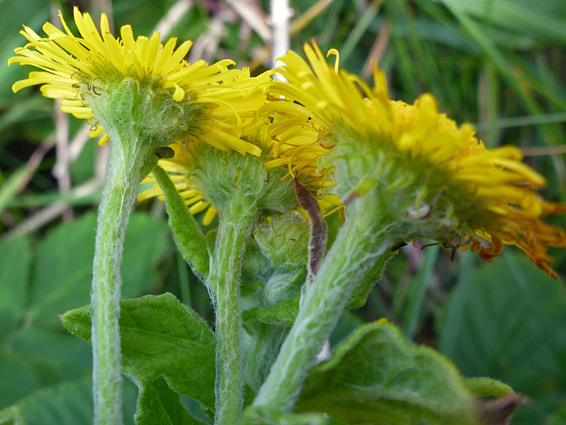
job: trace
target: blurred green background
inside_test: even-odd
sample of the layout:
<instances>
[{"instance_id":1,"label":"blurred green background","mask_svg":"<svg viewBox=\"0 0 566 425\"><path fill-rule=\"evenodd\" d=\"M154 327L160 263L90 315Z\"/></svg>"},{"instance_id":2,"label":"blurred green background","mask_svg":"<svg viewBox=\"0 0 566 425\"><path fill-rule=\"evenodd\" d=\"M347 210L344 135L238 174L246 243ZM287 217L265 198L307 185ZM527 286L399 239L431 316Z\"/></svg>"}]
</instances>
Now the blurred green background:
<instances>
[{"instance_id":1,"label":"blurred green background","mask_svg":"<svg viewBox=\"0 0 566 425\"><path fill-rule=\"evenodd\" d=\"M13 95L11 85L32 70L6 63L15 48L25 44L18 32L24 24L39 32L43 23L54 19L59 8L69 20L74 3L97 18L102 10L112 17L116 28L131 23L136 35L149 35L156 28L169 35L196 41L189 58L212 61L228 57L257 74L271 66L269 0L206 1L104 0L82 1L0 0L0 233L0 410L13 404L20 408L28 424L87 424L91 422L90 347L64 331L56 315L89 302L96 208L103 176L106 149L87 139L83 123L57 111L53 101L42 97L34 87ZM303 43L315 38L323 50L339 48L342 67L370 79L372 58L387 72L392 97L411 102L423 92L432 92L450 118L473 123L488 147L515 144L524 149L525 161L549 179L542 194L553 201L566 201L566 4L564 0L377 0L291 0L291 47L299 52ZM454 262L436 246L422 250L408 246L390 264L382 283L374 288L364 309L347 312L331 338L336 343L362 322L388 317L417 342L435 347L450 358L466 376L488 376L501 379L531 399L531 404L518 410L513 425L566 424L566 299L563 279L556 282L537 269L517 250L510 248L490 265L467 253L458 253ZM143 202L132 217L127 236L123 269L125 298L170 291L210 320L212 312L208 295L181 260L168 233L163 205L158 202ZM135 408L136 388L126 385L125 411L130 424ZM566 277L566 251L555 251L555 270ZM559 216L553 223L564 227L566 220Z\"/></svg>"}]
</instances>

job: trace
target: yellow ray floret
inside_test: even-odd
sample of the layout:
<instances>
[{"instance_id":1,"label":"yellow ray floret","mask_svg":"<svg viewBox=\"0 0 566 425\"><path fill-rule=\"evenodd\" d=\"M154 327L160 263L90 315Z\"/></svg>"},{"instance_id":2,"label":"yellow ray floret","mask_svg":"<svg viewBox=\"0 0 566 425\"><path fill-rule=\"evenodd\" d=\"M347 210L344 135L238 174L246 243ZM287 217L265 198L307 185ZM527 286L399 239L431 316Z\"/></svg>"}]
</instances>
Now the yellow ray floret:
<instances>
[{"instance_id":1,"label":"yellow ray floret","mask_svg":"<svg viewBox=\"0 0 566 425\"><path fill-rule=\"evenodd\" d=\"M203 226L209 226L217 215L217 210L210 202L205 199L203 194L197 185L192 184L186 169L176 163L168 161L160 161L159 165L167 172L179 194L189 209L189 213L194 214L207 210L202 220ZM138 195L138 201L141 202L148 199L156 197L163 202L164 199L162 191L152 174L149 174L141 184L153 185Z\"/></svg>"},{"instance_id":2,"label":"yellow ray floret","mask_svg":"<svg viewBox=\"0 0 566 425\"><path fill-rule=\"evenodd\" d=\"M413 105L390 99L383 73L374 69L374 88L371 88L357 77L338 68L338 54L334 50L329 53L336 56L335 64L331 66L317 46L304 45L308 63L295 53L289 52L278 60L285 64L277 71L290 83L274 82L267 88L274 101L263 109L273 120L271 131L278 140L277 158L272 161L273 165L287 164L295 172L313 169L320 165L331 166L324 157L342 143L354 146L349 154L362 156L361 152L366 152L370 158L379 158L404 164L409 169L423 165L432 182L446 182L459 193L445 194L456 202L463 202L474 207L476 214L463 217L454 216L451 222L457 234L467 236L467 241L472 241L471 249L487 261L501 253L504 245L514 245L520 248L538 267L555 276L548 264L552 259L547 253L548 247L566 247L566 236L563 229L542 223L541 217L566 211L566 206L545 201L533 190L546 184L545 178L521 162L523 156L517 147L507 146L489 150L475 136L474 128L467 124L460 126L438 111L437 102L431 94L423 94ZM361 157L370 172L384 165L376 162L372 168L371 159ZM491 242L491 247L485 248L475 236ZM433 183L422 181L423 193L427 190L425 185ZM396 190L395 184L391 184L386 190ZM371 177L383 184L384 178ZM406 182L400 181L398 187L406 186Z\"/></svg>"},{"instance_id":3,"label":"yellow ray floret","mask_svg":"<svg viewBox=\"0 0 566 425\"><path fill-rule=\"evenodd\" d=\"M88 13L82 13L75 6L74 19L80 35L73 34L59 11L63 31L48 22L42 27L47 37L41 37L29 27L20 32L29 41L26 46L15 50L16 55L9 60L9 64L31 65L41 70L30 73L27 79L16 82L12 87L14 92L29 86L40 85L42 94L50 98L63 99L61 109L81 119L89 119L93 127L91 137L101 137L102 143L108 140L101 125L96 120L86 94L96 95L111 84L127 78L134 78L141 84L149 84L157 90L167 90L176 102L189 102L204 108L208 112L199 117L204 126L215 127L219 131L215 140L222 149L233 149L243 154L248 153L259 155L260 151L257 147L240 139L236 127L243 121L237 106L226 107L227 104L243 105L242 110L244 115L254 108L253 102L245 102L249 88L255 84L249 76L249 70L227 69L235 63L230 60L222 60L211 65L201 60L189 65L184 59L193 44L187 40L177 47L177 38L171 38L163 45L157 32L149 38L140 35L135 40L131 26L127 25L120 28L120 37L116 38L111 34L107 15L101 14L99 31ZM223 133L229 134L226 138L221 137Z\"/></svg>"}]
</instances>

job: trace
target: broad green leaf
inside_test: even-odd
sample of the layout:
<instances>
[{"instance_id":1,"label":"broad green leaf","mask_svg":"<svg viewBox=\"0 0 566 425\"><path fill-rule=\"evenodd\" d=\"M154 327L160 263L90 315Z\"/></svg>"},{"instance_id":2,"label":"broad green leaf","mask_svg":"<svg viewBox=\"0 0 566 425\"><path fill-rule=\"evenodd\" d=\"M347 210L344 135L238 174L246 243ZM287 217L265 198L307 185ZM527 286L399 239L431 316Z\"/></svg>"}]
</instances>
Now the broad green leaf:
<instances>
[{"instance_id":1,"label":"broad green leaf","mask_svg":"<svg viewBox=\"0 0 566 425\"><path fill-rule=\"evenodd\" d=\"M84 378L63 382L56 385L42 388L17 403L16 407L21 411L27 425L92 425L93 410L92 395L92 381L89 376ZM135 400L135 386L125 380L124 384L123 401L124 424L129 425L133 423Z\"/></svg>"},{"instance_id":2,"label":"broad green leaf","mask_svg":"<svg viewBox=\"0 0 566 425\"><path fill-rule=\"evenodd\" d=\"M31 255L29 244L25 237L21 236L7 240L0 241L0 324L0 341L4 340L10 332L14 331L23 318L25 310L26 298L29 282L28 284Z\"/></svg>"},{"instance_id":3,"label":"broad green leaf","mask_svg":"<svg viewBox=\"0 0 566 425\"><path fill-rule=\"evenodd\" d=\"M121 301L121 311L120 324L122 351L125 363L138 378L151 382L161 376L165 378L171 389L195 399L211 410L214 406L215 358L215 342L213 333L203 319L188 307L182 304L170 293L157 296L145 296L141 298ZM61 318L64 326L74 334L90 342L91 334L90 308L87 306L64 313Z\"/></svg>"},{"instance_id":4,"label":"broad green leaf","mask_svg":"<svg viewBox=\"0 0 566 425\"><path fill-rule=\"evenodd\" d=\"M561 400L566 399L566 370L564 366L566 357L566 298L563 281L555 281L531 264L525 256L505 253L491 264L483 264L459 282L452 294L440 326L440 350L455 362L465 376L489 376L507 382L518 393L524 394L534 401L532 405L518 409L512 424L523 425L545 422Z\"/></svg>"},{"instance_id":5,"label":"broad green leaf","mask_svg":"<svg viewBox=\"0 0 566 425\"><path fill-rule=\"evenodd\" d=\"M17 407L13 406L0 411L0 425L26 425L20 410Z\"/></svg>"},{"instance_id":6,"label":"broad green leaf","mask_svg":"<svg viewBox=\"0 0 566 425\"><path fill-rule=\"evenodd\" d=\"M47 387L30 395L20 402L18 405L28 425L51 424L69 424L87 424L92 423L92 414L93 410L91 386L92 382L90 378L86 377L79 380L61 383L52 387ZM72 410L68 407L72 405Z\"/></svg>"},{"instance_id":7,"label":"broad green leaf","mask_svg":"<svg viewBox=\"0 0 566 425\"><path fill-rule=\"evenodd\" d=\"M170 389L166 382L163 378L157 378L155 381L151 382L141 380L139 381L134 378L139 389L137 405L137 410L134 418L137 425L200 425L204 423L192 416L182 403L180 395L176 392Z\"/></svg>"},{"instance_id":8,"label":"broad green leaf","mask_svg":"<svg viewBox=\"0 0 566 425\"><path fill-rule=\"evenodd\" d=\"M165 222L151 217L147 214L138 212L134 212L131 216L125 238L122 271L123 282L122 291L122 297L125 298L137 297L142 293L149 290L155 283L158 275L157 265L162 258L169 246L169 231Z\"/></svg>"},{"instance_id":9,"label":"broad green leaf","mask_svg":"<svg viewBox=\"0 0 566 425\"><path fill-rule=\"evenodd\" d=\"M88 346L71 335L62 328L58 329L40 328L35 324L27 328L23 328L12 334L10 339L4 343L0 349L0 409L12 404L16 404L38 393L61 384L67 380L75 380L92 374L91 357L91 351Z\"/></svg>"},{"instance_id":10,"label":"broad green leaf","mask_svg":"<svg viewBox=\"0 0 566 425\"><path fill-rule=\"evenodd\" d=\"M28 328L21 329L10 341L10 349L13 354L26 363L26 369L35 372L42 387L55 384L65 380L73 380L83 376L91 375L91 352L90 347L70 335L62 326L57 329L42 328L34 324ZM9 387L5 387L4 383L0 383L0 388L6 388L9 392Z\"/></svg>"},{"instance_id":11,"label":"broad green leaf","mask_svg":"<svg viewBox=\"0 0 566 425\"><path fill-rule=\"evenodd\" d=\"M58 225L42 242L37 249L35 268L33 272L30 317L44 324L57 324L57 315L77 306L89 304L92 278L92 264L94 253L94 241L96 225L96 217L94 213L90 213L67 224ZM135 297L146 291L154 284L157 274L156 267L168 244L165 224L141 213L132 213L126 235L122 268L123 284L122 289L123 297Z\"/></svg>"},{"instance_id":12,"label":"broad green leaf","mask_svg":"<svg viewBox=\"0 0 566 425\"><path fill-rule=\"evenodd\" d=\"M0 357L0 409L7 407L15 403L22 398L35 391L41 387L41 382L35 371L29 367L29 363L24 360L16 353L4 352Z\"/></svg>"},{"instance_id":13,"label":"broad green leaf","mask_svg":"<svg viewBox=\"0 0 566 425\"><path fill-rule=\"evenodd\" d=\"M328 417L322 414L317 413L297 414L293 414L285 413L267 408L260 408L252 407L245 410L241 424L239 425L347 425L342 422Z\"/></svg>"},{"instance_id":14,"label":"broad green leaf","mask_svg":"<svg viewBox=\"0 0 566 425\"><path fill-rule=\"evenodd\" d=\"M351 424L362 424L373 423L398 425L407 424L430 425L476 424L476 408L473 397L456 368L445 358L431 348L414 345L407 341L395 326L385 323L371 323L361 327L337 348L331 359L317 366L312 370L296 406L296 412L322 412Z\"/></svg>"}]
</instances>

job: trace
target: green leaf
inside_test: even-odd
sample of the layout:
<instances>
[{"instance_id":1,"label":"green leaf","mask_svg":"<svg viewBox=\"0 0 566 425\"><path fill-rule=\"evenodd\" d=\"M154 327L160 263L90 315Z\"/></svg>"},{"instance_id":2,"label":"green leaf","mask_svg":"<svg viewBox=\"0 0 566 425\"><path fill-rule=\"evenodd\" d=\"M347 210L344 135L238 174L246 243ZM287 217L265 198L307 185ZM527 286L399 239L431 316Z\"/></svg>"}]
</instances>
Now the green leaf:
<instances>
[{"instance_id":1,"label":"green leaf","mask_svg":"<svg viewBox=\"0 0 566 425\"><path fill-rule=\"evenodd\" d=\"M514 394L514 392L510 386L498 380L484 377L477 378L468 378L465 382L469 390L477 397L484 397L488 396L495 397L502 397Z\"/></svg>"},{"instance_id":2,"label":"green leaf","mask_svg":"<svg viewBox=\"0 0 566 425\"><path fill-rule=\"evenodd\" d=\"M21 329L4 345L0 357L0 408L13 404L20 406L28 424L35 425L85 423L89 422L60 421L49 422L46 412L42 417L42 406L49 404L51 410L57 410L57 416L74 415L63 411L77 409L80 404L79 396L71 383L84 378L90 382L85 385L87 392L86 397L91 398L90 377L92 373L91 358L91 351L88 345L83 343L63 329L44 329L32 324L30 328ZM134 397L128 396L128 406L135 404L135 390ZM87 410L88 415L92 417L92 404ZM126 409L133 417L133 409Z\"/></svg>"},{"instance_id":3,"label":"green leaf","mask_svg":"<svg viewBox=\"0 0 566 425\"><path fill-rule=\"evenodd\" d=\"M503 257L478 267L459 283L452 294L443 319L439 326L440 339L439 344L441 352L450 357L466 376L490 376L508 383L516 392L524 394L534 401L532 405L518 410L512 424L524 424L543 423L556 408L558 404L566 398L566 369L563 364L566 357L566 299L563 282L557 282L538 269L523 255L504 253Z\"/></svg>"},{"instance_id":4,"label":"green leaf","mask_svg":"<svg viewBox=\"0 0 566 425\"><path fill-rule=\"evenodd\" d=\"M343 422L330 418L318 413L298 414L289 414L267 408L260 408L253 407L246 409L240 425L342 425L340 424L346 425Z\"/></svg>"},{"instance_id":5,"label":"green leaf","mask_svg":"<svg viewBox=\"0 0 566 425\"><path fill-rule=\"evenodd\" d=\"M74 424L87 424L92 423L92 396L91 387L92 383L91 378L87 377L79 380L61 383L52 387L47 387L28 396L18 404L28 425L51 424L69 425ZM73 408L69 409L70 404Z\"/></svg>"},{"instance_id":6,"label":"green leaf","mask_svg":"<svg viewBox=\"0 0 566 425\"><path fill-rule=\"evenodd\" d=\"M275 359L286 334L293 323L298 312L300 297L299 290L306 277L306 271L304 267L297 273L281 274L276 277L272 276L266 285L255 285L259 290L263 289L263 295L258 292L248 294L243 300L243 305L257 305L259 300L263 302L260 307L251 308L242 311L242 315L244 332L242 340L243 357L247 359L244 364L244 373L245 381L253 391L257 391L265 379ZM285 298L295 295L289 299Z\"/></svg>"},{"instance_id":7,"label":"green leaf","mask_svg":"<svg viewBox=\"0 0 566 425\"><path fill-rule=\"evenodd\" d=\"M79 379L63 382L56 385L47 387L35 392L19 402L15 405L21 412L28 425L92 425L93 408L92 397L92 380L90 376ZM133 424L132 420L134 413L133 409L136 391L134 386L128 382L124 382L123 404L124 408L124 421L126 425Z\"/></svg>"},{"instance_id":8,"label":"green leaf","mask_svg":"<svg viewBox=\"0 0 566 425\"><path fill-rule=\"evenodd\" d=\"M253 391L257 392L267 376L272 365L275 360L284 339L289 330L289 326L270 325L253 320L248 321L244 321L244 326L241 345L242 349L242 356L245 360L244 365L244 381Z\"/></svg>"},{"instance_id":9,"label":"green leaf","mask_svg":"<svg viewBox=\"0 0 566 425\"><path fill-rule=\"evenodd\" d=\"M562 425L566 424L566 407L562 407L555 415L554 414L548 423L548 425Z\"/></svg>"},{"instance_id":10,"label":"green leaf","mask_svg":"<svg viewBox=\"0 0 566 425\"><path fill-rule=\"evenodd\" d=\"M0 357L0 408L6 407L15 403L22 398L39 389L41 385L39 378L34 370L28 366L30 365L16 353L4 352Z\"/></svg>"},{"instance_id":11,"label":"green leaf","mask_svg":"<svg viewBox=\"0 0 566 425\"><path fill-rule=\"evenodd\" d=\"M138 386L139 390L135 419L136 425L200 425L204 423L192 416L182 403L180 395L176 392L170 389L166 382L163 378L159 378L152 382L142 380L138 381L134 378Z\"/></svg>"},{"instance_id":12,"label":"green leaf","mask_svg":"<svg viewBox=\"0 0 566 425\"><path fill-rule=\"evenodd\" d=\"M17 407L13 406L0 411L0 425L26 425L20 410Z\"/></svg>"},{"instance_id":13,"label":"green leaf","mask_svg":"<svg viewBox=\"0 0 566 425\"><path fill-rule=\"evenodd\" d=\"M165 378L171 389L195 399L211 410L214 406L215 362L215 336L204 320L188 307L182 304L170 293L157 296L145 296L141 298L121 301L121 309L120 326L123 361L139 378L151 382L161 376ZM74 334L90 342L91 334L91 322L89 305L66 313L61 318L64 326Z\"/></svg>"},{"instance_id":14,"label":"green leaf","mask_svg":"<svg viewBox=\"0 0 566 425\"><path fill-rule=\"evenodd\" d=\"M10 332L14 331L24 316L31 258L29 243L25 237L21 236L7 240L0 241L0 295L0 324L0 341L4 340Z\"/></svg>"},{"instance_id":15,"label":"green leaf","mask_svg":"<svg viewBox=\"0 0 566 425\"><path fill-rule=\"evenodd\" d=\"M95 213L90 213L72 222L58 226L42 241L37 250L35 267L33 271L33 284L31 294L30 317L44 324L56 324L58 314L77 306L89 303L92 278L92 262L94 254L94 242L96 223ZM153 285L157 276L157 264L168 245L166 224L150 217L146 214L132 213L126 236L122 269L123 283L122 292L124 297L138 296Z\"/></svg>"},{"instance_id":16,"label":"green leaf","mask_svg":"<svg viewBox=\"0 0 566 425\"><path fill-rule=\"evenodd\" d=\"M258 307L253 309L242 311L242 317L244 321L244 326L246 326L246 322L253 321L258 321L262 323L290 327L293 323L296 317L299 308L300 294L296 294L293 298L281 302L275 306L266 308L262 307Z\"/></svg>"},{"instance_id":17,"label":"green leaf","mask_svg":"<svg viewBox=\"0 0 566 425\"><path fill-rule=\"evenodd\" d=\"M384 255L380 256L373 267L368 271L366 275L358 285L352 295L350 303L347 308L354 309L363 307L366 303L368 296L374 285L381 280L383 271L388 261L395 255L397 251L392 252L390 251Z\"/></svg>"},{"instance_id":18,"label":"green leaf","mask_svg":"<svg viewBox=\"0 0 566 425\"><path fill-rule=\"evenodd\" d=\"M19 359L26 363L25 369L36 374L39 383L42 387L55 384L65 380L72 380L82 376L91 375L91 352L90 348L73 337L60 326L58 329L42 328L36 325L22 329L10 340L10 352ZM3 391L10 392L10 386L0 385Z\"/></svg>"},{"instance_id":19,"label":"green leaf","mask_svg":"<svg viewBox=\"0 0 566 425\"><path fill-rule=\"evenodd\" d=\"M164 194L166 207L169 219L168 222L174 237L178 250L182 255L184 260L189 263L194 273L203 281L208 275L209 271L209 255L207 249L205 236L193 216L189 211L185 202L181 197L176 186L172 182L169 176L161 167L157 166L153 171L154 176Z\"/></svg>"},{"instance_id":20,"label":"green leaf","mask_svg":"<svg viewBox=\"0 0 566 425\"><path fill-rule=\"evenodd\" d=\"M475 424L477 413L473 397L456 368L446 359L431 348L413 345L405 339L395 326L385 323L371 323L361 327L336 349L333 358L317 366L312 370L296 407L296 412L322 412L351 424L377 423L382 424L432 424L436 425Z\"/></svg>"},{"instance_id":21,"label":"green leaf","mask_svg":"<svg viewBox=\"0 0 566 425\"><path fill-rule=\"evenodd\" d=\"M278 304L292 299L299 294L300 290L306 279L307 273L304 265L299 268L288 272L272 272L263 289L262 304L265 308L269 308L278 305ZM291 320L294 321L294 315Z\"/></svg>"},{"instance_id":22,"label":"green leaf","mask_svg":"<svg viewBox=\"0 0 566 425\"><path fill-rule=\"evenodd\" d=\"M254 229L253 234L254 239L263 255L271 261L273 269L278 272L287 271L295 271L305 265L308 257L308 250L310 231L310 226L308 221L300 215L295 213L289 213L278 217L273 217L269 223L260 222Z\"/></svg>"},{"instance_id":23,"label":"green leaf","mask_svg":"<svg viewBox=\"0 0 566 425\"><path fill-rule=\"evenodd\" d=\"M123 284L122 289L122 298L136 297L148 290L155 284L158 276L157 266L169 246L169 230L165 222L154 218L144 213L134 212L130 217L124 245L124 251L122 269Z\"/></svg>"}]
</instances>

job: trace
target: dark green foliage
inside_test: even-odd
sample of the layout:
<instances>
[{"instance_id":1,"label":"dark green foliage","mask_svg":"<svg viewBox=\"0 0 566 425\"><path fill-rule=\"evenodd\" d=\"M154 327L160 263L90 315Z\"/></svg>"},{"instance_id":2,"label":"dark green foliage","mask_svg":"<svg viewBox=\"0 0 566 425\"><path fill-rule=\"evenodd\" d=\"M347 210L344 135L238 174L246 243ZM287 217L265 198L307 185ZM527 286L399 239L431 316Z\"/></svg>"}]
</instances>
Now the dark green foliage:
<instances>
[{"instance_id":1,"label":"dark green foliage","mask_svg":"<svg viewBox=\"0 0 566 425\"><path fill-rule=\"evenodd\" d=\"M440 328L440 350L453 360L465 376L487 376L499 379L512 386L514 390L531 398L536 404L522 408L518 411L513 423L517 425L542 423L561 401L566 400L566 370L563 363L566 358L566 300L563 283L547 277L543 272L538 270L523 256L509 254L491 264L483 264L455 289Z\"/></svg>"},{"instance_id":2,"label":"dark green foliage","mask_svg":"<svg viewBox=\"0 0 566 425\"><path fill-rule=\"evenodd\" d=\"M147 296L137 299L121 301L120 325L123 361L127 371L138 381L151 382L163 376L171 388L198 401L208 409L214 409L214 346L214 335L206 323L192 310L178 301L171 293L158 296ZM66 312L61 318L64 325L69 331L90 342L91 330L90 310L88 306Z\"/></svg>"},{"instance_id":3,"label":"dark green foliage","mask_svg":"<svg viewBox=\"0 0 566 425\"><path fill-rule=\"evenodd\" d=\"M315 367L311 372L296 407L299 412L323 412L351 424L377 423L382 424L453 424L457 420L459 424L477 424L477 413L474 398L457 370L447 359L428 347L414 345L406 340L395 326L385 323L372 323L361 327L336 349L331 359Z\"/></svg>"},{"instance_id":4,"label":"dark green foliage","mask_svg":"<svg viewBox=\"0 0 566 425\"><path fill-rule=\"evenodd\" d=\"M134 418L137 425L202 425L203 423L191 415L182 403L180 395L171 389L163 378L157 378L154 382L140 381L138 383L139 392L137 404L137 410Z\"/></svg>"},{"instance_id":5,"label":"dark green foliage","mask_svg":"<svg viewBox=\"0 0 566 425\"><path fill-rule=\"evenodd\" d=\"M382 2L335 0L291 37L291 48L300 52L303 43L316 38L324 52L333 47L341 51L341 67L361 74L378 40L383 43L378 65L387 72L392 97L410 102L424 91L435 94L442 109L459 122L472 121L489 148L512 143L527 148L559 149L565 144L566 88L563 71L566 63L566 3L562 0L441 0L390 0ZM361 284L350 307L361 307L344 315L332 337L332 343L365 320L387 316L400 322L407 334L438 348L460 368L464 376L491 376L502 380L533 400L531 405L518 409L513 425L565 424L566 379L565 374L566 308L563 282L550 281L526 260L514 255L476 266L472 254L464 253L463 269L447 261L448 254L434 255L425 250L426 271L418 272L403 253L391 261L382 286L370 289L375 277ZM22 424L16 410L1 410L16 404L29 425L70 425L91 423L90 347L67 333L59 324L56 315L89 302L95 217L89 214L69 224L50 223L26 236L0 240L0 424ZM86 209L95 210L99 193L96 189L85 196L61 194L51 173L57 154L49 152L34 172L24 166L38 145L54 143L53 101L40 96L38 89L24 89L16 97L9 87L31 70L21 66L4 66L15 49L26 42L18 33L23 22L40 33L42 24L51 17L50 3L39 0L5 0L0 3L1 43L0 90L0 203L2 232L15 228L44 207L63 201L72 205L77 216ZM256 353L259 364L247 364L255 390L295 315L305 270L277 270L257 277L255 272L271 265L258 253L257 263L247 268L246 303L255 295L269 297L270 303L245 305L244 325L251 338L250 353ZM251 29L230 9L222 11L227 2L197 1L173 28L170 35L180 38L214 42L190 60L234 58L240 67L251 63L253 75L270 66L270 61L259 59L267 43ZM163 283L175 291L175 273L162 272L170 263L158 264L165 251L174 249L167 241L165 220L133 215L126 241L123 271L123 297L136 297L148 292L159 293ZM111 0L115 28L131 23L136 35L149 35L174 1ZM176 397L163 378L147 373L140 402L162 404L164 417L188 420ZM566 184L560 155L551 155L543 153L526 161L550 180L545 196L566 201ZM288 415L251 411L246 419L251 424L330 424L321 414ZM90 180L95 172L94 160L101 151L92 140L70 167L73 188ZM467 380L466 384L476 396L503 395L508 387L489 381ZM126 385L126 420L132 421L136 390ZM292 0L295 20L316 2L309 0ZM329 246L339 226L339 214L327 217ZM210 310L209 300L195 297L196 311ZM558 251L556 268L563 277L566 256ZM83 123L70 117L71 139ZM69 18L73 1L57 4ZM211 23L225 25L221 33L214 32ZM267 13L270 1L257 2ZM282 267L286 263L276 256L270 259ZM434 329L431 317L441 317L445 313ZM83 12L95 3L81 2ZM166 273L172 282L157 280ZM322 379L319 368L312 379ZM90 10L97 21L99 10ZM272 344L267 352L259 348Z\"/></svg>"},{"instance_id":6,"label":"dark green foliage","mask_svg":"<svg viewBox=\"0 0 566 425\"><path fill-rule=\"evenodd\" d=\"M31 307L29 313L30 320L39 321L43 324L55 324L58 320L57 315L79 305L88 304L92 277L92 261L94 254L94 239L96 223L96 214L90 213L80 219L55 229L38 245L31 289ZM123 286L122 293L124 297L132 297L150 289L157 276L156 266L167 246L167 228L165 224L142 214L133 214L126 235L123 264Z\"/></svg>"},{"instance_id":7,"label":"dark green foliage","mask_svg":"<svg viewBox=\"0 0 566 425\"><path fill-rule=\"evenodd\" d=\"M87 424L92 421L91 368L91 355L88 345L82 343L63 329L58 320L58 315L69 309L88 302L92 275L92 260L96 219L94 214L88 214L67 224L60 224L32 250L28 238L24 236L0 241L0 248L0 332L0 410L16 404L28 425L62 424L66 425ZM140 213L133 213L126 238L126 252L124 256L124 293L134 296L150 289L157 278L156 266L168 245L165 224ZM126 390L126 409L130 424L133 416L132 403L135 398L135 392L130 385ZM77 406L74 410L68 406Z\"/></svg>"}]
</instances>

